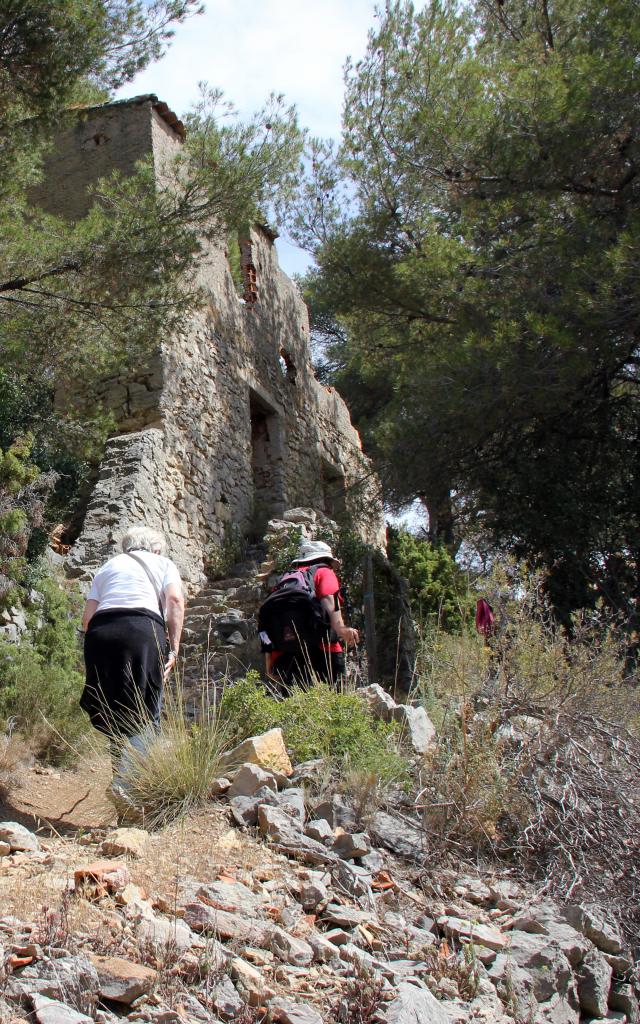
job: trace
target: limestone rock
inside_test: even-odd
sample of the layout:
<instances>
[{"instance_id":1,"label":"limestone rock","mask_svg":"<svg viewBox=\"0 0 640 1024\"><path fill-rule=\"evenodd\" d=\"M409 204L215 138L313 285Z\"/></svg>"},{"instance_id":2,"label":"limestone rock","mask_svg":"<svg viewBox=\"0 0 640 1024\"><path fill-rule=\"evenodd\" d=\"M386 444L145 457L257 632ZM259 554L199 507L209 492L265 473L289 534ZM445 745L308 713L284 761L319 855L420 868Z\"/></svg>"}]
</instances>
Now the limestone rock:
<instances>
[{"instance_id":1,"label":"limestone rock","mask_svg":"<svg viewBox=\"0 0 640 1024\"><path fill-rule=\"evenodd\" d=\"M293 769L283 741L282 732L280 728L275 728L265 733L255 737L251 737L221 757L221 768L250 762L266 769L270 769L282 773L288 777L292 774Z\"/></svg>"},{"instance_id":2,"label":"limestone rock","mask_svg":"<svg viewBox=\"0 0 640 1024\"><path fill-rule=\"evenodd\" d=\"M244 913L252 917L259 913L264 901L263 896L253 892L249 887L240 882L229 882L220 880L197 887L196 892L197 898L215 909L222 910L228 913Z\"/></svg>"},{"instance_id":3,"label":"limestone rock","mask_svg":"<svg viewBox=\"0 0 640 1024\"><path fill-rule=\"evenodd\" d=\"M258 1006L275 995L266 983L260 971L238 956L230 961L230 971L238 989L250 1006Z\"/></svg>"},{"instance_id":4,"label":"limestone rock","mask_svg":"<svg viewBox=\"0 0 640 1024\"><path fill-rule=\"evenodd\" d=\"M431 993L428 989L422 989L408 983L401 983L398 987L397 995L384 1011L384 1021L388 1024L450 1024L450 1019L445 1009Z\"/></svg>"},{"instance_id":5,"label":"limestone rock","mask_svg":"<svg viewBox=\"0 0 640 1024\"><path fill-rule=\"evenodd\" d=\"M355 812L341 794L333 794L330 798L322 801L315 805L313 813L314 819L325 819L332 828L341 827L347 829L351 827L355 824Z\"/></svg>"},{"instance_id":6,"label":"limestone rock","mask_svg":"<svg viewBox=\"0 0 640 1024\"><path fill-rule=\"evenodd\" d=\"M569 961L574 967L581 962L588 951L593 948L591 941L581 932L562 919L562 912L560 908L551 903L543 903L520 912L512 919L511 924L513 929L547 936L557 944Z\"/></svg>"},{"instance_id":7,"label":"limestone rock","mask_svg":"<svg viewBox=\"0 0 640 1024\"><path fill-rule=\"evenodd\" d=\"M410 705L397 705L392 712L392 719L400 724L403 734L417 754L425 754L435 746L436 737L435 728L425 709L421 707L414 707Z\"/></svg>"},{"instance_id":8,"label":"limestone rock","mask_svg":"<svg viewBox=\"0 0 640 1024\"><path fill-rule=\"evenodd\" d=\"M259 790L265 788L275 791L278 787L272 774L264 770L259 764L251 763L242 765L235 774L227 795L231 799L238 797L251 797Z\"/></svg>"},{"instance_id":9,"label":"limestone rock","mask_svg":"<svg viewBox=\"0 0 640 1024\"><path fill-rule=\"evenodd\" d=\"M605 917L601 908L594 904L574 905L566 909L566 917L570 924L585 935L602 951L611 954L620 954L622 950L622 943L620 933L616 923Z\"/></svg>"},{"instance_id":10,"label":"limestone rock","mask_svg":"<svg viewBox=\"0 0 640 1024\"><path fill-rule=\"evenodd\" d=\"M603 956L597 949L591 949L586 955L579 966L577 974L579 1003L581 1008L594 1016L606 1016L612 973L612 969Z\"/></svg>"},{"instance_id":11,"label":"limestone rock","mask_svg":"<svg viewBox=\"0 0 640 1024\"><path fill-rule=\"evenodd\" d=\"M383 869L385 863L385 859L380 851L376 849L371 849L368 853L360 858L360 865L368 870L373 875Z\"/></svg>"},{"instance_id":12,"label":"limestone rock","mask_svg":"<svg viewBox=\"0 0 640 1024\"><path fill-rule=\"evenodd\" d=\"M173 948L182 951L191 948L195 937L189 927L183 922L177 919L170 920L155 916L142 916L138 922L136 930L138 938L144 945L150 945L159 950L167 950Z\"/></svg>"},{"instance_id":13,"label":"limestone rock","mask_svg":"<svg viewBox=\"0 0 640 1024\"><path fill-rule=\"evenodd\" d=\"M392 713L398 705L388 692L383 689L379 684L371 684L356 691L357 695L366 702L368 709L374 717L383 719L388 722L392 720Z\"/></svg>"},{"instance_id":14,"label":"limestone rock","mask_svg":"<svg viewBox=\"0 0 640 1024\"><path fill-rule=\"evenodd\" d=\"M416 825L415 829L405 821L383 811L379 811L374 815L369 831L377 844L400 856L419 861L423 858L425 851L425 839L424 834Z\"/></svg>"},{"instance_id":15,"label":"limestone rock","mask_svg":"<svg viewBox=\"0 0 640 1024\"><path fill-rule=\"evenodd\" d=\"M318 864L335 862L338 857L319 843L300 832L299 824L280 809L261 805L258 812L258 822L261 832L271 840L276 849L306 862Z\"/></svg>"},{"instance_id":16,"label":"limestone rock","mask_svg":"<svg viewBox=\"0 0 640 1024\"><path fill-rule=\"evenodd\" d=\"M278 801L278 805L283 811L291 816L302 827L306 818L305 797L303 788L291 787L283 791L280 795Z\"/></svg>"},{"instance_id":17,"label":"limestone rock","mask_svg":"<svg viewBox=\"0 0 640 1024\"><path fill-rule=\"evenodd\" d=\"M134 858L142 857L148 843L149 835L147 831L137 828L120 828L108 833L101 846L101 851L104 855L117 857L122 856L128 856Z\"/></svg>"},{"instance_id":18,"label":"limestone rock","mask_svg":"<svg viewBox=\"0 0 640 1024\"><path fill-rule=\"evenodd\" d=\"M196 932L203 932L214 936L218 936L225 941L232 940L236 942L263 947L267 945L269 934L269 926L259 922L248 920L246 915L233 914L208 906L203 903L196 901L185 906L184 922Z\"/></svg>"},{"instance_id":19,"label":"limestone rock","mask_svg":"<svg viewBox=\"0 0 640 1024\"><path fill-rule=\"evenodd\" d=\"M493 963L488 969L488 977L494 985L504 1004L512 1007L515 1018L524 1021L534 1020L537 1009L537 1001L534 994L534 985L533 978L529 972L519 966L506 954L498 954Z\"/></svg>"},{"instance_id":20,"label":"limestone rock","mask_svg":"<svg viewBox=\"0 0 640 1024\"><path fill-rule=\"evenodd\" d=\"M279 1024L324 1024L324 1019L316 1009L306 1004L298 1003L282 997L276 997L269 1005L270 1020Z\"/></svg>"},{"instance_id":21,"label":"limestone rock","mask_svg":"<svg viewBox=\"0 0 640 1024\"><path fill-rule=\"evenodd\" d=\"M609 997L609 1005L613 1011L618 1011L627 1015L630 1022L637 1022L640 1017L639 1004L633 986L627 983L614 982Z\"/></svg>"},{"instance_id":22,"label":"limestone rock","mask_svg":"<svg viewBox=\"0 0 640 1024\"><path fill-rule=\"evenodd\" d=\"M28 966L17 975L10 977L7 988L13 994L43 995L66 1004L70 1001L70 994L82 993L85 998L89 1000L98 995L99 983L98 974L90 960L83 956L65 956L58 959L41 961Z\"/></svg>"},{"instance_id":23,"label":"limestone rock","mask_svg":"<svg viewBox=\"0 0 640 1024\"><path fill-rule=\"evenodd\" d=\"M512 935L508 953L517 965L527 971L533 979L533 991L538 1002L545 1002L558 995L566 997L573 992L574 983L571 965L557 945L544 936L515 931Z\"/></svg>"},{"instance_id":24,"label":"limestone rock","mask_svg":"<svg viewBox=\"0 0 640 1024\"><path fill-rule=\"evenodd\" d=\"M295 937L278 927L274 927L269 935L269 949L284 962L303 967L311 963L313 956L313 948L305 941Z\"/></svg>"},{"instance_id":25,"label":"limestone rock","mask_svg":"<svg viewBox=\"0 0 640 1024\"><path fill-rule=\"evenodd\" d=\"M223 977L212 989L210 1000L213 1007L222 1020L227 1020L232 1021L241 1015L245 1005L243 1001L229 977Z\"/></svg>"},{"instance_id":26,"label":"limestone rock","mask_svg":"<svg viewBox=\"0 0 640 1024\"><path fill-rule=\"evenodd\" d=\"M321 962L331 962L338 956L337 944L333 943L327 936L316 932L312 932L307 936L307 940L313 951L314 956L314 960Z\"/></svg>"},{"instance_id":27,"label":"limestone rock","mask_svg":"<svg viewBox=\"0 0 640 1024\"><path fill-rule=\"evenodd\" d=\"M37 1024L93 1024L93 1018L82 1013L64 1003L36 993L32 998L33 1009Z\"/></svg>"},{"instance_id":28,"label":"limestone rock","mask_svg":"<svg viewBox=\"0 0 640 1024\"><path fill-rule=\"evenodd\" d=\"M375 919L372 914L349 906L344 906L331 902L323 912L323 920L339 927L355 927L360 924L365 925Z\"/></svg>"},{"instance_id":29,"label":"limestone rock","mask_svg":"<svg viewBox=\"0 0 640 1024\"><path fill-rule=\"evenodd\" d=\"M499 930L490 925L470 921L451 916L442 916L437 922L447 936L463 942L472 942L486 947L497 952L501 951L507 946L508 940Z\"/></svg>"},{"instance_id":30,"label":"limestone rock","mask_svg":"<svg viewBox=\"0 0 640 1024\"><path fill-rule=\"evenodd\" d=\"M333 841L334 835L332 827L324 817L307 822L304 828L304 834L320 843L324 843L328 841Z\"/></svg>"},{"instance_id":31,"label":"limestone rock","mask_svg":"<svg viewBox=\"0 0 640 1024\"><path fill-rule=\"evenodd\" d=\"M338 835L334 840L333 845L333 849L341 859L348 860L366 856L370 849L370 844L367 836L363 833L351 833L345 832Z\"/></svg>"},{"instance_id":32,"label":"limestone rock","mask_svg":"<svg viewBox=\"0 0 640 1024\"><path fill-rule=\"evenodd\" d=\"M12 853L17 851L30 852L38 852L41 848L40 843L36 835L24 826L15 822L6 821L0 823L0 841L8 844Z\"/></svg>"},{"instance_id":33,"label":"limestone rock","mask_svg":"<svg viewBox=\"0 0 640 1024\"><path fill-rule=\"evenodd\" d=\"M99 991L101 998L128 1005L140 996L151 991L157 978L157 971L118 957L112 957L92 955L90 959L97 971L99 980Z\"/></svg>"}]
</instances>

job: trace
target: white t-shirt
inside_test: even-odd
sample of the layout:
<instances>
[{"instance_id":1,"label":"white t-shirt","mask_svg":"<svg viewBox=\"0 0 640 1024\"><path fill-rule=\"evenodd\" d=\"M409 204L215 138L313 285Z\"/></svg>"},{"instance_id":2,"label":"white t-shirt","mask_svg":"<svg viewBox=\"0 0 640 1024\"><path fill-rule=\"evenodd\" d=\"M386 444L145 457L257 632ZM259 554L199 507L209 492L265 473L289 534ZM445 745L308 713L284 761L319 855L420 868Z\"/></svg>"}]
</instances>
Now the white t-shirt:
<instances>
[{"instance_id":1,"label":"white t-shirt","mask_svg":"<svg viewBox=\"0 0 640 1024\"><path fill-rule=\"evenodd\" d=\"M163 610L166 604L166 589L169 584L182 585L177 567L169 558L144 550L135 550L135 558L125 553L114 556L97 571L87 598L98 602L97 612L113 609L142 608L158 613L158 600L152 584L143 568L136 559L143 560L153 576L161 599Z\"/></svg>"}]
</instances>

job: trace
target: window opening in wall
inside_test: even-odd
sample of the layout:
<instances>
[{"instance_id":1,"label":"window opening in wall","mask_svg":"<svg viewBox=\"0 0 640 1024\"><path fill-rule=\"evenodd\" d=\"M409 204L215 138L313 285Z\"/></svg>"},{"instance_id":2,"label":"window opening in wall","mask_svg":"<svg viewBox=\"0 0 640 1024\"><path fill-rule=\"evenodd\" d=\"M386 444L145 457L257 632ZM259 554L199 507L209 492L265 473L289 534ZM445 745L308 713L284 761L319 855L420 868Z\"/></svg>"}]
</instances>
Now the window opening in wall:
<instances>
[{"instance_id":1,"label":"window opening in wall","mask_svg":"<svg viewBox=\"0 0 640 1024\"><path fill-rule=\"evenodd\" d=\"M257 272L254 260L252 243L250 239L245 238L239 240L240 250L240 260L243 277L244 287L243 295L245 302L248 306L254 306L258 299L258 291Z\"/></svg>"},{"instance_id":2,"label":"window opening in wall","mask_svg":"<svg viewBox=\"0 0 640 1024\"><path fill-rule=\"evenodd\" d=\"M244 276L241 264L241 255L240 242L237 233L231 233L227 236L226 243L226 256L236 292L240 298L244 298Z\"/></svg>"},{"instance_id":3,"label":"window opening in wall","mask_svg":"<svg viewBox=\"0 0 640 1024\"><path fill-rule=\"evenodd\" d=\"M94 134L85 140L83 147L85 149L92 149L107 144L111 139L104 133L99 131Z\"/></svg>"},{"instance_id":4,"label":"window opening in wall","mask_svg":"<svg viewBox=\"0 0 640 1024\"><path fill-rule=\"evenodd\" d=\"M279 362L282 373L290 383L295 383L297 371L296 367L287 350L282 346L279 351Z\"/></svg>"},{"instance_id":5,"label":"window opening in wall","mask_svg":"<svg viewBox=\"0 0 640 1024\"><path fill-rule=\"evenodd\" d=\"M344 474L342 470L323 459L321 463L323 506L325 514L334 519L340 519L346 511L346 486Z\"/></svg>"},{"instance_id":6,"label":"window opening in wall","mask_svg":"<svg viewBox=\"0 0 640 1024\"><path fill-rule=\"evenodd\" d=\"M284 507L283 501L281 424L279 415L265 400L254 391L250 390L251 448L251 464L253 488L253 511L251 527L252 539L260 539L264 534L268 520L281 513Z\"/></svg>"}]
</instances>

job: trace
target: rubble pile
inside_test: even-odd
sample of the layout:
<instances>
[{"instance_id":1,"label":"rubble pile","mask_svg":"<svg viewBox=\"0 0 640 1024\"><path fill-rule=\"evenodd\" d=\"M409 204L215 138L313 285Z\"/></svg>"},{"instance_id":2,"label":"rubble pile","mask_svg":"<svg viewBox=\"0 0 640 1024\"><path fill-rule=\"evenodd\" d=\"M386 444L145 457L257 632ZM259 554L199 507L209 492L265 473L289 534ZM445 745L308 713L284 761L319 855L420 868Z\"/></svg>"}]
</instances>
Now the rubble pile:
<instances>
[{"instance_id":1,"label":"rubble pile","mask_svg":"<svg viewBox=\"0 0 640 1024\"><path fill-rule=\"evenodd\" d=\"M344 793L316 793L306 783L319 773L318 763L291 765L279 730L273 730L228 753L224 776L215 781L215 798L226 810L246 849L263 853L204 875L179 877L173 899L144 891L132 881L135 865L148 848L149 836L142 828L123 828L82 838L93 859L77 867L59 905L85 900L104 917L109 942L91 932L65 931L63 910L40 922L0 916L0 944L4 973L0 996L0 1021L30 1020L42 1024L130 1021L217 1024L227 1021L296 1024L471 1024L594 1024L639 1021L631 962L615 924L592 905L559 906L508 876L438 868L429 863L422 829L394 807L372 809L360 820ZM14 822L0 823L0 857L3 870L56 869L55 846Z\"/></svg>"}]
</instances>

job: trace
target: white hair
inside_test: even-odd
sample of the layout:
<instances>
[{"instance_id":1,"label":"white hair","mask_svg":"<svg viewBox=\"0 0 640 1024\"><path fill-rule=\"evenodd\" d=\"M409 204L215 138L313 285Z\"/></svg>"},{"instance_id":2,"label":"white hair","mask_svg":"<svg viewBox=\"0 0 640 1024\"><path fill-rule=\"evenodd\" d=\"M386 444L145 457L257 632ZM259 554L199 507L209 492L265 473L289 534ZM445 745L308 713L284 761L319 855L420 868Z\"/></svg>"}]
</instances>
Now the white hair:
<instances>
[{"instance_id":1,"label":"white hair","mask_svg":"<svg viewBox=\"0 0 640 1024\"><path fill-rule=\"evenodd\" d=\"M166 545L164 536L161 532L145 526L137 526L129 529L122 539L121 544L122 549L124 553L134 550L145 550L153 553L160 554L164 553Z\"/></svg>"}]
</instances>

